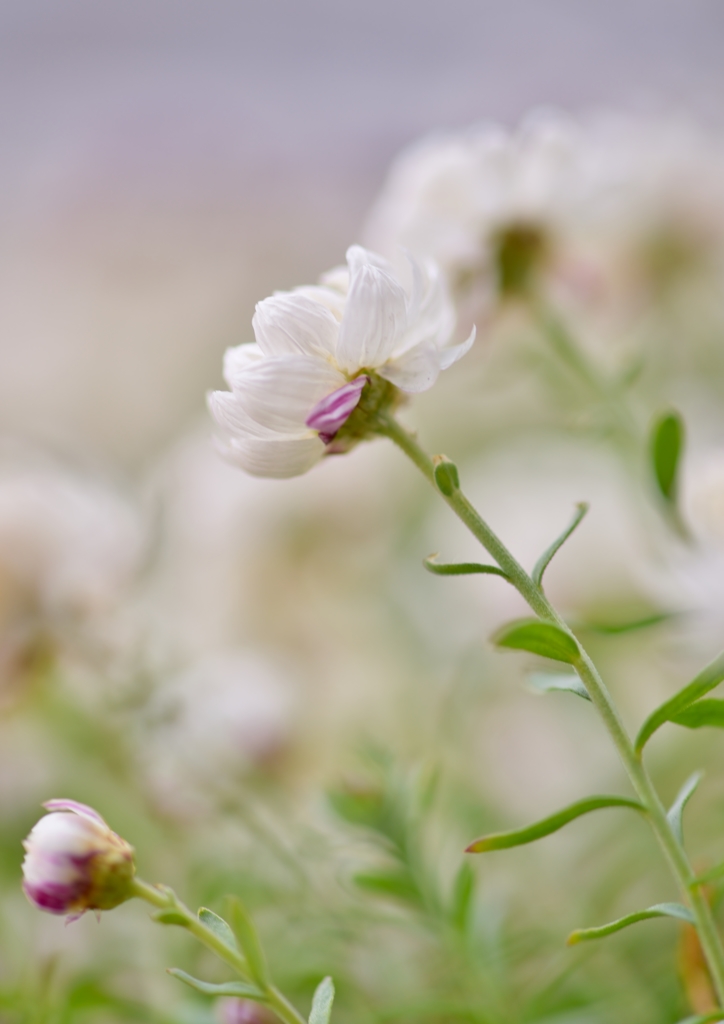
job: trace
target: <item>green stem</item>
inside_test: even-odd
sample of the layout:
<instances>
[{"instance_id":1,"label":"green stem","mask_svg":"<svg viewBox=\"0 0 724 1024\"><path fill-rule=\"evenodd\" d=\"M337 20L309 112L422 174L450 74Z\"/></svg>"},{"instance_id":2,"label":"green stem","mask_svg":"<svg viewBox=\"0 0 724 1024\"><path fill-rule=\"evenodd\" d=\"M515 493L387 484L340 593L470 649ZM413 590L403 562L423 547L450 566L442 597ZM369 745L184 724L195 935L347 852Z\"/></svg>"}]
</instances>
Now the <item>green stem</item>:
<instances>
[{"instance_id":1,"label":"green stem","mask_svg":"<svg viewBox=\"0 0 724 1024\"><path fill-rule=\"evenodd\" d=\"M180 916L179 925L187 930L204 945L235 970L243 980L257 984L251 977L246 958L239 952L232 949L196 916L185 905L170 888L153 886L135 877L132 895L145 901L160 910L171 911ZM306 1024L305 1020L292 1005L274 985L268 985L264 990L267 1004L285 1024Z\"/></svg>"},{"instance_id":2,"label":"green stem","mask_svg":"<svg viewBox=\"0 0 724 1024\"><path fill-rule=\"evenodd\" d=\"M669 823L665 808L627 732L609 692L588 654L562 618L549 602L541 587L536 584L478 513L459 488L452 488L450 495L441 494L453 511L491 555L532 609L541 619L555 624L574 640L579 650L579 658L574 666L612 739L637 795L647 811L649 820L682 892L694 915L700 940L720 1003L724 1007L724 949L710 908L700 888L686 853ZM435 486L434 462L413 437L393 417L379 421L378 433L392 440Z\"/></svg>"}]
</instances>

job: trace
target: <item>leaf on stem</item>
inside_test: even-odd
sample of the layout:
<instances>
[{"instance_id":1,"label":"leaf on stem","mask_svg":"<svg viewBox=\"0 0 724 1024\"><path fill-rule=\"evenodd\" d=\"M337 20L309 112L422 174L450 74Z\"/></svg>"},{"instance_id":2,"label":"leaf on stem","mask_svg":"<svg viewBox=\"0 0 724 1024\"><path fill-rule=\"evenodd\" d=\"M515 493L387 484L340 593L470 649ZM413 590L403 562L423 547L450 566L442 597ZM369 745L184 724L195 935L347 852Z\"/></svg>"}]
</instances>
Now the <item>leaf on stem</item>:
<instances>
[{"instance_id":1,"label":"leaf on stem","mask_svg":"<svg viewBox=\"0 0 724 1024\"><path fill-rule=\"evenodd\" d=\"M596 796L576 802L553 815L523 829L506 832L495 833L482 837L474 842L467 848L465 852L475 853L514 847L535 841L557 831L571 821L594 810L610 807L626 807L645 813L643 805L635 800L614 796Z\"/></svg>"},{"instance_id":2,"label":"leaf on stem","mask_svg":"<svg viewBox=\"0 0 724 1024\"><path fill-rule=\"evenodd\" d=\"M335 994L335 988L331 977L325 977L316 990L313 997L312 1005L309 1017L309 1024L329 1024L333 1002Z\"/></svg>"},{"instance_id":3,"label":"leaf on stem","mask_svg":"<svg viewBox=\"0 0 724 1024\"><path fill-rule=\"evenodd\" d=\"M491 639L496 646L519 650L524 650L550 659L572 664L579 659L579 648L574 638L556 625L536 619L521 619L507 624L495 633Z\"/></svg>"},{"instance_id":4,"label":"leaf on stem","mask_svg":"<svg viewBox=\"0 0 724 1024\"><path fill-rule=\"evenodd\" d=\"M671 807L667 813L667 817L672 829L680 842L683 846L683 811L688 801L696 789L704 773L696 772L684 783Z\"/></svg>"},{"instance_id":5,"label":"leaf on stem","mask_svg":"<svg viewBox=\"0 0 724 1024\"><path fill-rule=\"evenodd\" d=\"M639 754L646 743L654 733L665 723L673 720L702 697L715 688L724 678L724 652L701 671L694 680L654 711L646 720L640 730L636 739L636 750Z\"/></svg>"},{"instance_id":6,"label":"leaf on stem","mask_svg":"<svg viewBox=\"0 0 724 1024\"><path fill-rule=\"evenodd\" d=\"M631 914L599 927L577 930L571 933L567 941L568 945L573 945L583 941L602 938L621 930L640 921L661 917L668 917L677 919L693 925L695 921L689 909L679 903L661 903L644 910Z\"/></svg>"},{"instance_id":7,"label":"leaf on stem","mask_svg":"<svg viewBox=\"0 0 724 1024\"><path fill-rule=\"evenodd\" d=\"M678 487L678 470L684 442L684 425L681 416L676 412L670 412L658 418L653 424L650 437L651 455L655 479L660 493L668 503L675 506Z\"/></svg>"},{"instance_id":8,"label":"leaf on stem","mask_svg":"<svg viewBox=\"0 0 724 1024\"><path fill-rule=\"evenodd\" d=\"M231 925L234 935L247 960L252 977L262 990L268 988L270 981L266 962L256 929L247 912L238 898L234 897L229 899Z\"/></svg>"},{"instance_id":9,"label":"leaf on stem","mask_svg":"<svg viewBox=\"0 0 724 1024\"><path fill-rule=\"evenodd\" d=\"M198 912L198 917L199 921L215 934L218 939L232 951L238 952L238 946L232 930L228 923L222 918L210 910L202 907Z\"/></svg>"},{"instance_id":10,"label":"leaf on stem","mask_svg":"<svg viewBox=\"0 0 724 1024\"><path fill-rule=\"evenodd\" d=\"M615 623L582 622L579 627L598 634L615 636L641 630L655 626L676 617L677 613L671 612L657 612L633 620Z\"/></svg>"},{"instance_id":11,"label":"leaf on stem","mask_svg":"<svg viewBox=\"0 0 724 1024\"><path fill-rule=\"evenodd\" d=\"M695 729L708 726L719 728L724 728L724 700L712 698L700 700L675 716L670 720L674 723L691 729Z\"/></svg>"},{"instance_id":12,"label":"leaf on stem","mask_svg":"<svg viewBox=\"0 0 724 1024\"><path fill-rule=\"evenodd\" d=\"M198 991L206 995L217 996L234 996L262 1002L266 1002L266 996L261 990L252 985L239 981L234 981L218 984L205 982L192 976L179 968L171 968L166 972Z\"/></svg>"},{"instance_id":13,"label":"leaf on stem","mask_svg":"<svg viewBox=\"0 0 724 1024\"><path fill-rule=\"evenodd\" d=\"M590 697L582 681L576 675L560 673L539 672L530 674L527 681L530 689L535 693L544 694L551 692L571 692L590 702Z\"/></svg>"},{"instance_id":14,"label":"leaf on stem","mask_svg":"<svg viewBox=\"0 0 724 1024\"><path fill-rule=\"evenodd\" d=\"M438 564L435 560L439 555L434 554L423 560L423 566L430 572L436 575L445 576L475 574L485 574L498 575L509 581L509 577L503 570L496 566L492 565L476 563L464 563Z\"/></svg>"},{"instance_id":15,"label":"leaf on stem","mask_svg":"<svg viewBox=\"0 0 724 1024\"><path fill-rule=\"evenodd\" d=\"M536 563L531 576L537 586L541 586L544 572L558 551L579 525L589 510L589 503L581 502L576 505L577 510L570 524L553 542L543 553Z\"/></svg>"},{"instance_id":16,"label":"leaf on stem","mask_svg":"<svg viewBox=\"0 0 724 1024\"><path fill-rule=\"evenodd\" d=\"M159 923L167 925L174 925L184 927L188 927L188 920L182 912L174 909L161 910L151 915L153 920Z\"/></svg>"}]
</instances>

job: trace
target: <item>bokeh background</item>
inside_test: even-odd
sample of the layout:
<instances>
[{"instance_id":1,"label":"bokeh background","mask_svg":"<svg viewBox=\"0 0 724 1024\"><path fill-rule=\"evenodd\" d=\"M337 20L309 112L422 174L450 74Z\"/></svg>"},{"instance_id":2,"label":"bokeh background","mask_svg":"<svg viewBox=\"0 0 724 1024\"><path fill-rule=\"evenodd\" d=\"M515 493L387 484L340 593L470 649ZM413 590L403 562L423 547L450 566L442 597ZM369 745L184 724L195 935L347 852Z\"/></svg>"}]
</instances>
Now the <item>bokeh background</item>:
<instances>
[{"instance_id":1,"label":"bokeh background","mask_svg":"<svg viewBox=\"0 0 724 1024\"><path fill-rule=\"evenodd\" d=\"M580 1024L676 1022L696 1005L696 957L673 925L617 937L604 949L572 953L562 945L569 929L676 896L643 825L606 818L466 873L459 852L480 831L523 823L591 790L625 788L613 755L585 708L532 697L524 688L521 660L497 656L484 643L493 627L522 608L492 583L432 579L419 563L433 549L465 557L474 551L392 450L376 443L291 482L253 481L221 462L212 449L204 395L221 384L224 349L250 339L254 303L276 290L314 281L359 238L395 153L422 134L492 118L514 125L531 107L560 106L575 114L608 107L690 115L717 132L724 98L724 9L714 0L514 0L510 2L216 2L6 0L0 7L0 714L0 1023L231 1022L236 1011L185 991L162 970L171 963L220 980L217 968L134 906L66 927L32 910L19 892L21 846L44 798L67 795L93 804L137 847L143 875L173 884L187 900L220 908L224 892L239 892L253 909L279 981L303 1008L324 973L336 976L341 1020ZM459 365L410 415L428 446L465 459L474 496L529 564L583 497L594 502L586 530L551 572L552 593L582 621L611 623L685 609L705 592L706 615L632 635L587 634L632 724L723 645L721 472L707 469L723 438L722 310L712 299L685 374L674 337L639 399L642 419L675 401L691 422L692 450L716 491L705 525L714 547L662 556L670 539L644 484L633 484L607 446L564 428L554 413L569 399L561 381L519 406L505 402L512 377L521 370L550 379L527 347L482 346L467 370ZM692 833L707 864L719 857L724 798L718 737L663 740L653 760L666 796L702 761L711 769ZM385 863L393 847L413 885L389 900L351 879Z\"/></svg>"}]
</instances>

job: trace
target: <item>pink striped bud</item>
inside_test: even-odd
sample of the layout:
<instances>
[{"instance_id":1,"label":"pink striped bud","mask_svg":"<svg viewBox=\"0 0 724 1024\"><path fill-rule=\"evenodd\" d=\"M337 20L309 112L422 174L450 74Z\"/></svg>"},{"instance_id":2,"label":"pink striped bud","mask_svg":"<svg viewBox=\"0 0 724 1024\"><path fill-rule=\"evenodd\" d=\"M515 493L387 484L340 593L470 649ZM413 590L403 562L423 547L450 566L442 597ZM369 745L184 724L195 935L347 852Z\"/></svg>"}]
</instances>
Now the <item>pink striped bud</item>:
<instances>
[{"instance_id":1,"label":"pink striped bud","mask_svg":"<svg viewBox=\"0 0 724 1024\"><path fill-rule=\"evenodd\" d=\"M103 910L111 909L130 898L135 869L132 846L112 831L98 813L90 807L72 800L54 799L42 805L50 812L36 824L23 844L26 854L23 864L23 889L28 898L40 909L50 913L78 917L88 909Z\"/></svg>"},{"instance_id":2,"label":"pink striped bud","mask_svg":"<svg viewBox=\"0 0 724 1024\"><path fill-rule=\"evenodd\" d=\"M318 431L320 439L326 444L330 442L349 417L358 404L364 387L369 381L369 377L363 375L356 378L323 398L314 408L306 420L306 426Z\"/></svg>"}]
</instances>

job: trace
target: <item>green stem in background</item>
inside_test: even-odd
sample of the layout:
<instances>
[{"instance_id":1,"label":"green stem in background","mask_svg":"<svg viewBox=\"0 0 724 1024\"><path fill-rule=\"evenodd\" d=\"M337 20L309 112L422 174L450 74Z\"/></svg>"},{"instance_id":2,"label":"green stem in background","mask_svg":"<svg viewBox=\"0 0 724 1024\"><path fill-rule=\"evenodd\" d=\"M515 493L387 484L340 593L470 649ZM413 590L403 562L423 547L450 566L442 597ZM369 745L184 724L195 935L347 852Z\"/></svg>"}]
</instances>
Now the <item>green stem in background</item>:
<instances>
[{"instance_id":1,"label":"green stem in background","mask_svg":"<svg viewBox=\"0 0 724 1024\"><path fill-rule=\"evenodd\" d=\"M623 448L629 452L638 450L642 442L641 433L635 418L621 394L621 390L617 383L604 375L588 358L585 352L576 342L561 319L541 300L531 296L528 300L528 307L535 323L553 351L563 364L578 378L609 413L611 426Z\"/></svg>"},{"instance_id":2,"label":"green stem in background","mask_svg":"<svg viewBox=\"0 0 724 1024\"><path fill-rule=\"evenodd\" d=\"M159 910L174 916L173 920L169 918L168 923L175 923L189 931L195 938L231 967L244 981L258 985L258 980L253 979L246 959L239 951L232 948L214 931L206 925L184 905L170 888L153 886L137 878L133 882L133 896L142 899ZM305 1020L292 1005L275 986L269 984L264 987L265 1004L270 1007L284 1024L306 1024Z\"/></svg>"},{"instance_id":3,"label":"green stem in background","mask_svg":"<svg viewBox=\"0 0 724 1024\"><path fill-rule=\"evenodd\" d=\"M683 846L673 829L660 798L626 730L611 696L591 659L565 622L549 602L540 586L536 584L487 524L456 485L441 491L435 484L435 464L414 438L391 416L378 421L377 432L393 441L411 460L438 491L453 511L494 559L534 612L543 620L554 624L570 636L575 643L579 653L574 666L613 741L635 791L646 810L649 820L682 892L694 916L699 937L720 1003L724 1007L724 949L710 908L696 881L696 877Z\"/></svg>"}]
</instances>

